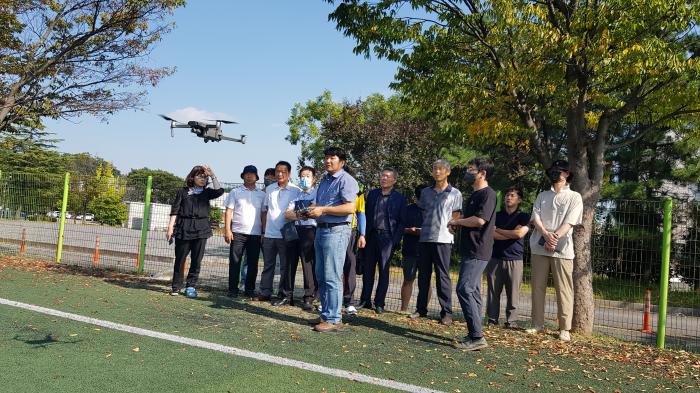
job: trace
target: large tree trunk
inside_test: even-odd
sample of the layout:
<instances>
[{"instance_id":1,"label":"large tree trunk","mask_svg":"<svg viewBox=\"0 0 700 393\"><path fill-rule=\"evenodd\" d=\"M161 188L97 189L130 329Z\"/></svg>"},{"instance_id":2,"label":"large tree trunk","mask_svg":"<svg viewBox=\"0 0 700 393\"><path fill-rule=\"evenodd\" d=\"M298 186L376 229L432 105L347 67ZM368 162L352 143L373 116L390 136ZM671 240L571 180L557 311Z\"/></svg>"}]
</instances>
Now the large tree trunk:
<instances>
[{"instance_id":1,"label":"large tree trunk","mask_svg":"<svg viewBox=\"0 0 700 393\"><path fill-rule=\"evenodd\" d=\"M591 248L593 229L593 221L595 213L595 201L586 201L584 198L584 205L582 225L575 227L574 234L574 240L575 256L573 269L574 301L573 320L572 327L574 331L585 335L589 335L593 332L594 312L594 300L592 284L592 271Z\"/></svg>"}]
</instances>

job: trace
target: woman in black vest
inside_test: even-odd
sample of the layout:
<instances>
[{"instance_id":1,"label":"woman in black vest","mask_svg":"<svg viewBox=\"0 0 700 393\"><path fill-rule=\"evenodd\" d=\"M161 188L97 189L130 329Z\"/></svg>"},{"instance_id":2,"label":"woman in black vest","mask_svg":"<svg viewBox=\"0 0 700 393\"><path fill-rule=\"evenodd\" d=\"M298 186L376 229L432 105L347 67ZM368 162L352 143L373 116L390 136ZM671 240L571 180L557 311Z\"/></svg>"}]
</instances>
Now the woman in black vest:
<instances>
[{"instance_id":1,"label":"woman in black vest","mask_svg":"<svg viewBox=\"0 0 700 393\"><path fill-rule=\"evenodd\" d=\"M171 209L170 218L166 237L169 242L175 241L175 260L171 295L176 296L183 287L184 265L186 255L191 253L191 261L186 283L185 296L196 297L196 285L207 239L213 235L209 220L210 200L220 197L224 192L212 170L206 165L198 166L193 168L186 178L186 186L179 190ZM212 187L206 188L208 178L211 178Z\"/></svg>"}]
</instances>

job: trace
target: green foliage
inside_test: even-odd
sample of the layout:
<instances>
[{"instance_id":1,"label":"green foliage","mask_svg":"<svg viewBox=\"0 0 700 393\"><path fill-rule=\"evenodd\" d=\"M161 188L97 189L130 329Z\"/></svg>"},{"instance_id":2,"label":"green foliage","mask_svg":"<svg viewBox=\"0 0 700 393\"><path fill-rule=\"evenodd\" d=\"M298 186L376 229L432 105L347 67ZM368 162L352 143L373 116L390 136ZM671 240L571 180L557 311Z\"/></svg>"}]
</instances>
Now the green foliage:
<instances>
[{"instance_id":1,"label":"green foliage","mask_svg":"<svg viewBox=\"0 0 700 393\"><path fill-rule=\"evenodd\" d=\"M218 226L223 220L223 213L221 209L219 208L213 207L209 210L208 217L211 225L215 227L219 227Z\"/></svg>"},{"instance_id":2,"label":"green foliage","mask_svg":"<svg viewBox=\"0 0 700 393\"><path fill-rule=\"evenodd\" d=\"M469 143L478 148L488 145L499 144L526 151L544 166L559 156L567 156L575 170L574 187L581 191L590 207L597 200L604 177L606 154L636 143L651 133L674 130L679 140L692 136L700 106L700 55L697 25L700 14L700 3L681 0L612 0L592 2L520 1L501 0L453 2L445 1L392 0L377 2L341 0L330 17L341 31L356 40L355 52L366 56L375 55L397 61L400 66L393 85L413 105L440 120L444 138L459 143Z\"/></svg>"},{"instance_id":3,"label":"green foliage","mask_svg":"<svg viewBox=\"0 0 700 393\"><path fill-rule=\"evenodd\" d=\"M152 188L151 201L155 203L172 204L176 194L179 189L184 186L184 180L176 175L163 170L154 170L145 168L133 169L126 177L126 184L127 188L126 199L130 201L143 201L145 197L145 189L148 176L152 176Z\"/></svg>"},{"instance_id":4,"label":"green foliage","mask_svg":"<svg viewBox=\"0 0 700 393\"><path fill-rule=\"evenodd\" d=\"M88 204L88 209L95 213L95 221L103 224L116 226L121 224L126 221L128 214L128 206L123 202L119 196L115 195L101 195L91 200Z\"/></svg>"},{"instance_id":5,"label":"green foliage","mask_svg":"<svg viewBox=\"0 0 700 393\"><path fill-rule=\"evenodd\" d=\"M107 225L121 225L127 218L128 209L126 205L123 201L123 197L125 193L125 188L124 184L120 184L120 179L115 177L113 173L113 169L111 163L105 163L97 167L94 177L85 178L85 180L81 181L79 190L72 189L71 195L76 195L80 201L87 201L87 210L95 215L95 221Z\"/></svg>"},{"instance_id":6,"label":"green foliage","mask_svg":"<svg viewBox=\"0 0 700 393\"><path fill-rule=\"evenodd\" d=\"M66 168L72 175L85 176L93 176L97 171L100 166L104 167L109 165L114 176L121 176L120 171L112 166L111 163L100 157L91 155L90 153L84 152L75 154L65 153L64 155L67 161Z\"/></svg>"},{"instance_id":7,"label":"green foliage","mask_svg":"<svg viewBox=\"0 0 700 393\"><path fill-rule=\"evenodd\" d=\"M411 190L415 185L429 181L432 162L438 157L440 146L433 136L436 125L419 117L412 108L406 105L397 97L386 98L377 94L368 97L364 100L353 103L348 101L333 102L330 92L326 91L315 100L308 101L306 105L296 104L288 121L290 133L287 138L292 144L301 143L302 149L299 165L309 164L322 171L323 149L335 144L348 152L348 165L360 183L370 187L377 186L382 168L386 166L394 167L399 173L397 187L404 190Z\"/></svg>"},{"instance_id":8,"label":"green foliage","mask_svg":"<svg viewBox=\"0 0 700 393\"><path fill-rule=\"evenodd\" d=\"M51 133L43 131L43 127L37 122L31 122L27 116L22 124L14 124L10 127L8 132L0 132L0 170L5 172L26 173L50 173L54 174L65 173L66 169L66 160L64 156L55 150L55 144L60 140L51 138Z\"/></svg>"}]
</instances>

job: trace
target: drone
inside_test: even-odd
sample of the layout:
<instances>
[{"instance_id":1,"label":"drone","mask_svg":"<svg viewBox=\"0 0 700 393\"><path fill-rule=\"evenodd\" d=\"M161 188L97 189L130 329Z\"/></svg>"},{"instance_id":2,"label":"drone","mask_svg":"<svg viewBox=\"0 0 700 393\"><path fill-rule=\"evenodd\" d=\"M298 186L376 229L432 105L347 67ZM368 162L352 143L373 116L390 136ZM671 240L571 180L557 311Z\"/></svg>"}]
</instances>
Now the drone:
<instances>
[{"instance_id":1,"label":"drone","mask_svg":"<svg viewBox=\"0 0 700 393\"><path fill-rule=\"evenodd\" d=\"M213 123L195 121L181 122L161 114L160 117L168 121L170 121L171 137L174 137L174 128L190 128L192 133L193 133L198 137L203 138L205 143L210 141L217 142L224 140L242 143L245 144L247 136L242 134L240 138L236 138L224 136L221 130L222 124L238 124L237 122L226 120L207 120L213 122Z\"/></svg>"}]
</instances>

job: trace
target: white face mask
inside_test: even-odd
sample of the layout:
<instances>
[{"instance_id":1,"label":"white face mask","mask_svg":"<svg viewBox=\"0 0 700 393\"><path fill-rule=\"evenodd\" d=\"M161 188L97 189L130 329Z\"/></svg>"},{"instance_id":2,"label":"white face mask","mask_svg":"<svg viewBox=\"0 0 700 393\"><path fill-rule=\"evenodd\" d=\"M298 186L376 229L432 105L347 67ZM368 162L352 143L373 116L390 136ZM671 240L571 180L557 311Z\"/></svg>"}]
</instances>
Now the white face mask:
<instances>
[{"instance_id":1,"label":"white face mask","mask_svg":"<svg viewBox=\"0 0 700 393\"><path fill-rule=\"evenodd\" d=\"M302 188L306 190L307 189L311 188L312 184L312 178L308 177L301 177L299 181Z\"/></svg>"}]
</instances>

